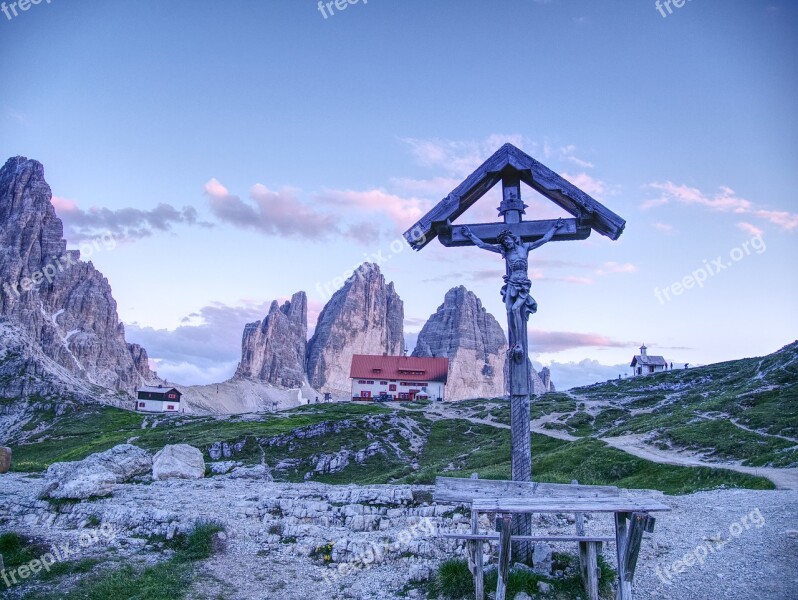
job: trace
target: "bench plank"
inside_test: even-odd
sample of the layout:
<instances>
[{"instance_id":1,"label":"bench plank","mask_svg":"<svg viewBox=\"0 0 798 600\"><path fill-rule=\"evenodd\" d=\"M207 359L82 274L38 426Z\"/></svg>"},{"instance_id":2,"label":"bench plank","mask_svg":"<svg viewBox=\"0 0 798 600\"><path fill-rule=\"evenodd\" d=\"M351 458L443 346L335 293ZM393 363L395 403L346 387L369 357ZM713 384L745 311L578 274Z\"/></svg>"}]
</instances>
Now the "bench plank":
<instances>
[{"instance_id":1,"label":"bench plank","mask_svg":"<svg viewBox=\"0 0 798 600\"><path fill-rule=\"evenodd\" d=\"M615 538L607 536L529 536L512 535L512 541L547 542L597 542L608 543L615 542ZM495 541L500 539L500 535L490 534L450 533L442 533L438 537L449 539L456 539L490 541Z\"/></svg>"},{"instance_id":2,"label":"bench plank","mask_svg":"<svg viewBox=\"0 0 798 600\"><path fill-rule=\"evenodd\" d=\"M480 512L515 513L586 513L605 512L609 513L628 512L646 512L669 511L670 507L654 499L642 498L629 499L625 498L543 498L505 497L503 498L485 498L475 499L472 504L472 510Z\"/></svg>"},{"instance_id":3,"label":"bench plank","mask_svg":"<svg viewBox=\"0 0 798 600\"><path fill-rule=\"evenodd\" d=\"M469 503L480 498L489 498L505 496L520 497L518 496L589 498L618 497L621 493L616 486L595 486L530 482L519 482L499 480L469 479L437 476L433 498L436 502L447 503Z\"/></svg>"}]
</instances>

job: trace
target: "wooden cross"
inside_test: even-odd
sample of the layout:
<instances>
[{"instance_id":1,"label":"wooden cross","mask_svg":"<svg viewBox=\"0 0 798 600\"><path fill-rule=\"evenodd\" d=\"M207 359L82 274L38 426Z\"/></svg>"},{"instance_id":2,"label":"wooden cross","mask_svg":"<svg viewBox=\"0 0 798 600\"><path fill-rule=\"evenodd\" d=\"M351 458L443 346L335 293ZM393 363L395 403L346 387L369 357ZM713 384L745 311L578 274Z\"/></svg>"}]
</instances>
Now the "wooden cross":
<instances>
[{"instance_id":1,"label":"wooden cross","mask_svg":"<svg viewBox=\"0 0 798 600\"><path fill-rule=\"evenodd\" d=\"M511 144L505 144L403 235L411 246L419 251L436 237L446 247L475 246L501 254L505 261L505 273L502 293L508 317L507 387L511 408L511 468L513 481L532 481L530 417L531 364L528 358L527 319L538 307L531 295L527 256L530 251L550 241L583 240L594 230L614 240L623 232L625 221L584 192ZM502 201L498 209L503 222L462 225L452 223L500 181L502 185ZM522 181L571 214L573 218L553 220L523 221L526 207L521 198ZM514 523L516 535L526 535L531 529L531 519L523 518ZM524 560L529 549L521 549L519 559Z\"/></svg>"}]
</instances>

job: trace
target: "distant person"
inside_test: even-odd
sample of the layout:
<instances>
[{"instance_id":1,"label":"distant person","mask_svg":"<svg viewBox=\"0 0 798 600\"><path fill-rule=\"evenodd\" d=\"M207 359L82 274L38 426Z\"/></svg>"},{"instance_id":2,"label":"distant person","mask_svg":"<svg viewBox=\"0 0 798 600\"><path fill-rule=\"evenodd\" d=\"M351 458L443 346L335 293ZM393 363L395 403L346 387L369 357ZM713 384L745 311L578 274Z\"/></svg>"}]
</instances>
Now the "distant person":
<instances>
[{"instance_id":1,"label":"distant person","mask_svg":"<svg viewBox=\"0 0 798 600\"><path fill-rule=\"evenodd\" d=\"M670 366L670 370L674 369L673 368L673 364L671 361Z\"/></svg>"}]
</instances>

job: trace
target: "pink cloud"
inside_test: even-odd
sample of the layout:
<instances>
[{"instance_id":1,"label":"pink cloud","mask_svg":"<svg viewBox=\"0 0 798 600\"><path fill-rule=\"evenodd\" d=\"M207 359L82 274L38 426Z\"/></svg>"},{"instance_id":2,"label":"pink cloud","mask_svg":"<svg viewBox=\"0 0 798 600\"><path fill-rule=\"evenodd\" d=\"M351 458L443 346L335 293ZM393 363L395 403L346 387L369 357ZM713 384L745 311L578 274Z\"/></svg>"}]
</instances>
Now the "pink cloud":
<instances>
[{"instance_id":1,"label":"pink cloud","mask_svg":"<svg viewBox=\"0 0 798 600\"><path fill-rule=\"evenodd\" d=\"M745 222L739 222L737 225L738 228L747 233L753 237L761 236L764 233L763 230L749 223Z\"/></svg>"},{"instance_id":2,"label":"pink cloud","mask_svg":"<svg viewBox=\"0 0 798 600\"><path fill-rule=\"evenodd\" d=\"M622 273L632 273L637 272L636 266L630 263L618 263L613 261L609 261L602 264L596 271L596 275L604 275Z\"/></svg>"},{"instance_id":3,"label":"pink cloud","mask_svg":"<svg viewBox=\"0 0 798 600\"><path fill-rule=\"evenodd\" d=\"M55 209L57 213L61 214L71 212L77 212L79 209L76 202L56 196L52 196L51 203Z\"/></svg>"},{"instance_id":4,"label":"pink cloud","mask_svg":"<svg viewBox=\"0 0 798 600\"><path fill-rule=\"evenodd\" d=\"M654 228L663 233L670 235L676 232L675 228L671 225L659 222L654 224Z\"/></svg>"},{"instance_id":5,"label":"pink cloud","mask_svg":"<svg viewBox=\"0 0 798 600\"><path fill-rule=\"evenodd\" d=\"M599 198L603 196L607 193L607 184L603 181L597 179L583 172L574 175L563 172L561 176L577 187L581 189L590 195Z\"/></svg>"},{"instance_id":6,"label":"pink cloud","mask_svg":"<svg viewBox=\"0 0 798 600\"><path fill-rule=\"evenodd\" d=\"M267 234L315 239L324 239L333 234L340 233L337 216L318 212L298 200L291 189L273 191L261 184L254 185L250 190L250 200L246 202L237 196L230 193L227 188L215 179L211 179L205 185L205 191L209 198L211 211L219 220L244 229L253 229Z\"/></svg>"},{"instance_id":7,"label":"pink cloud","mask_svg":"<svg viewBox=\"0 0 798 600\"><path fill-rule=\"evenodd\" d=\"M429 201L417 198L405 198L377 189L364 191L346 190L327 190L318 195L318 200L327 205L353 214L362 215L366 213L384 213L398 228L405 228L416 222L432 206Z\"/></svg>"},{"instance_id":8,"label":"pink cloud","mask_svg":"<svg viewBox=\"0 0 798 600\"><path fill-rule=\"evenodd\" d=\"M756 216L772 223L778 225L784 229L789 230L795 229L798 225L798 214L784 211L757 210L753 213Z\"/></svg>"},{"instance_id":9,"label":"pink cloud","mask_svg":"<svg viewBox=\"0 0 798 600\"><path fill-rule=\"evenodd\" d=\"M634 348L635 344L631 342L618 341L604 335L589 333L565 332L533 330L529 334L529 349L536 352L555 352L584 347L629 347Z\"/></svg>"}]
</instances>

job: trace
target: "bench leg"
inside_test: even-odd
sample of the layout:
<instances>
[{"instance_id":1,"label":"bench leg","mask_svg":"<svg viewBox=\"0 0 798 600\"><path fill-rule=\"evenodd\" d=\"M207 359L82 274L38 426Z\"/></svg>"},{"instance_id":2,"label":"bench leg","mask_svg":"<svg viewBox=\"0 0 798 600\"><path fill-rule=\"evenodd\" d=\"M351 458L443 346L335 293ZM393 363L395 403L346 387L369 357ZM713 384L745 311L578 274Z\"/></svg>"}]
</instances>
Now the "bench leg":
<instances>
[{"instance_id":1,"label":"bench leg","mask_svg":"<svg viewBox=\"0 0 798 600\"><path fill-rule=\"evenodd\" d=\"M588 600L599 600L599 592L598 588L599 582L599 570L597 561L597 557L601 542L579 542L580 563L583 583Z\"/></svg>"},{"instance_id":2,"label":"bench leg","mask_svg":"<svg viewBox=\"0 0 798 600\"><path fill-rule=\"evenodd\" d=\"M497 517L497 522L501 527L500 533L498 563L498 580L496 594L496 600L506 600L506 588L508 579L511 550L512 517L508 515Z\"/></svg>"},{"instance_id":3,"label":"bench leg","mask_svg":"<svg viewBox=\"0 0 798 600\"><path fill-rule=\"evenodd\" d=\"M616 600L632 600L631 582L628 581L625 569L627 549L627 521L631 513L619 512L615 514L617 563L618 577L617 583Z\"/></svg>"},{"instance_id":4,"label":"bench leg","mask_svg":"<svg viewBox=\"0 0 798 600\"><path fill-rule=\"evenodd\" d=\"M470 553L469 560L469 565L472 569L472 573L475 587L475 600L484 600L484 579L483 556L483 543L480 539L469 542ZM471 518L471 528L472 534L478 534L478 519L479 515L476 511L472 511Z\"/></svg>"}]
</instances>

